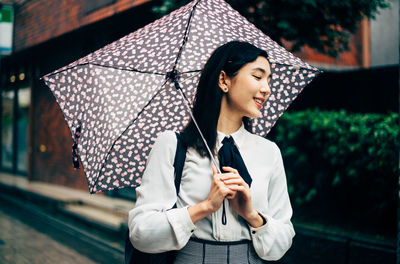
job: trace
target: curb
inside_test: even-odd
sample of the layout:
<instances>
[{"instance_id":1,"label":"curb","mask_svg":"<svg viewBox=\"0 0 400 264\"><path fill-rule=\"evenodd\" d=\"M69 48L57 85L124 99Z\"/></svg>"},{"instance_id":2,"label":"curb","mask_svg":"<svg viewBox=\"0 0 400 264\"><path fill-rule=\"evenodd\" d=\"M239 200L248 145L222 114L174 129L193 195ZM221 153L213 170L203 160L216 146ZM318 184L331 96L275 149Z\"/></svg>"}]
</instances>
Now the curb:
<instances>
[{"instance_id":1,"label":"curb","mask_svg":"<svg viewBox=\"0 0 400 264\"><path fill-rule=\"evenodd\" d=\"M113 226L95 219L89 218L69 210L67 208L68 205L83 205L83 202L78 200L68 202L59 200L46 196L27 190L25 190L15 186L11 186L0 182L0 192L3 198L7 195L8 200L13 199L20 202L24 202L39 207L44 211L48 213L54 213L63 217L67 217L75 222L79 222L84 226L94 228L112 237L120 238L124 238L123 236L127 229L127 223L121 223L119 227Z\"/></svg>"}]
</instances>

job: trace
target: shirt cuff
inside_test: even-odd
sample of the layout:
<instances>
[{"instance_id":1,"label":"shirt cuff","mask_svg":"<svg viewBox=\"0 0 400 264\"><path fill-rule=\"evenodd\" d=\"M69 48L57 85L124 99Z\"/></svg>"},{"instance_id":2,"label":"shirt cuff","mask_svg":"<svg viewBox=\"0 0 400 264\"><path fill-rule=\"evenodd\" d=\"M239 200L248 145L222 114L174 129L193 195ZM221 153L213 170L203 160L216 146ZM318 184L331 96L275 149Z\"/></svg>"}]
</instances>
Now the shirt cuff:
<instances>
[{"instance_id":1,"label":"shirt cuff","mask_svg":"<svg viewBox=\"0 0 400 264\"><path fill-rule=\"evenodd\" d=\"M258 212L260 215L261 216L266 220L266 224L263 225L259 227L252 227L251 225L247 225L249 226L251 235L253 236L255 235L265 233L263 232L267 231L271 221L271 217L262 213Z\"/></svg>"},{"instance_id":2,"label":"shirt cuff","mask_svg":"<svg viewBox=\"0 0 400 264\"><path fill-rule=\"evenodd\" d=\"M188 240L191 236L196 228L190 217L189 213L187 208L188 206L180 208L178 208L170 209L172 210L167 210L166 213L168 220L172 227L175 233L178 240L179 241L184 240Z\"/></svg>"}]
</instances>

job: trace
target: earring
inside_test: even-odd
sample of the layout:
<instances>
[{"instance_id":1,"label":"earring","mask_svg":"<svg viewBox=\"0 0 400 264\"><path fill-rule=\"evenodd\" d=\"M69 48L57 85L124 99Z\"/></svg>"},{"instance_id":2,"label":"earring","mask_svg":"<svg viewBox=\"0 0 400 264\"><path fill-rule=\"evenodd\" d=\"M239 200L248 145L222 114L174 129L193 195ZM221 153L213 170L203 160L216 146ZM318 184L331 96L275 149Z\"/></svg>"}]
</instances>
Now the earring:
<instances>
[{"instance_id":1,"label":"earring","mask_svg":"<svg viewBox=\"0 0 400 264\"><path fill-rule=\"evenodd\" d=\"M224 91L227 92L228 90L227 86L226 88L225 86Z\"/></svg>"}]
</instances>

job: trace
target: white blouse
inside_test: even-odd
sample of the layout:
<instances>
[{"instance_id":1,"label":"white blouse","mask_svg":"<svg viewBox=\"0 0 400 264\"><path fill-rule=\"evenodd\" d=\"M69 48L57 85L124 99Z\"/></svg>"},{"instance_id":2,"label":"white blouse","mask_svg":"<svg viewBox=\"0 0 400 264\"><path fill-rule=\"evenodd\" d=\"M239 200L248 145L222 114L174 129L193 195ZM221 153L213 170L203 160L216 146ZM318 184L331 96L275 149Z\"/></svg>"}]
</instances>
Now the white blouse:
<instances>
[{"instance_id":1,"label":"white blouse","mask_svg":"<svg viewBox=\"0 0 400 264\"><path fill-rule=\"evenodd\" d=\"M252 227L234 211L230 205L229 200L225 199L226 215L227 221L226 225L222 225L222 206L215 212L193 225L187 207L194 205L208 198L212 180L212 164L209 158L202 157L192 148L188 149L183 170L180 191L177 198L174 182L174 169L173 165L177 142L176 135L172 130L161 133L154 144L149 156L140 187L136 188L137 200L135 207L129 213L129 220L130 240L138 250L151 253L157 253L169 250L178 250L185 246L191 236L207 240L226 241L251 240L257 254L264 260L279 260L291 246L295 232L291 221L292 209L287 189L286 177L281 154L277 145L273 142L247 131L242 124L239 130L231 134L252 178L252 183L250 188L253 206L267 221L266 225L256 228ZM217 149L221 148L221 142L226 135L218 131L217 142ZM178 208L171 209L176 202Z\"/></svg>"}]
</instances>

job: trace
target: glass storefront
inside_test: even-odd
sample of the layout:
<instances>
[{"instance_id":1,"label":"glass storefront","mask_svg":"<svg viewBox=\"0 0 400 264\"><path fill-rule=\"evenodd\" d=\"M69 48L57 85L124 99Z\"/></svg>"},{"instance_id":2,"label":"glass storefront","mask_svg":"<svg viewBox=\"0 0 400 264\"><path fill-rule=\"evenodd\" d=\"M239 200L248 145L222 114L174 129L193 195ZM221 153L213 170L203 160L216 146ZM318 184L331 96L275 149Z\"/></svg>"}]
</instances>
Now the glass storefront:
<instances>
[{"instance_id":1,"label":"glass storefront","mask_svg":"<svg viewBox=\"0 0 400 264\"><path fill-rule=\"evenodd\" d=\"M18 89L18 106L17 113L18 111L17 120L17 129L16 134L17 140L17 144L16 148L17 152L17 171L22 172L27 172L28 166L28 128L29 118L30 96L31 91L30 87L22 87Z\"/></svg>"},{"instance_id":2,"label":"glass storefront","mask_svg":"<svg viewBox=\"0 0 400 264\"><path fill-rule=\"evenodd\" d=\"M1 129L1 133L2 137L1 140L2 144L1 153L1 164L2 168L12 170L13 168L13 130L14 108L14 95L15 95L14 91L10 89L11 90L4 89L2 92L2 110L1 117L2 115Z\"/></svg>"},{"instance_id":3,"label":"glass storefront","mask_svg":"<svg viewBox=\"0 0 400 264\"><path fill-rule=\"evenodd\" d=\"M24 78L24 75L20 74L17 78L13 76L9 79L12 81L6 83L1 90L1 161L0 165L1 169L15 173L25 175L27 175L28 169L28 136L29 114L31 91L30 87Z\"/></svg>"}]
</instances>

